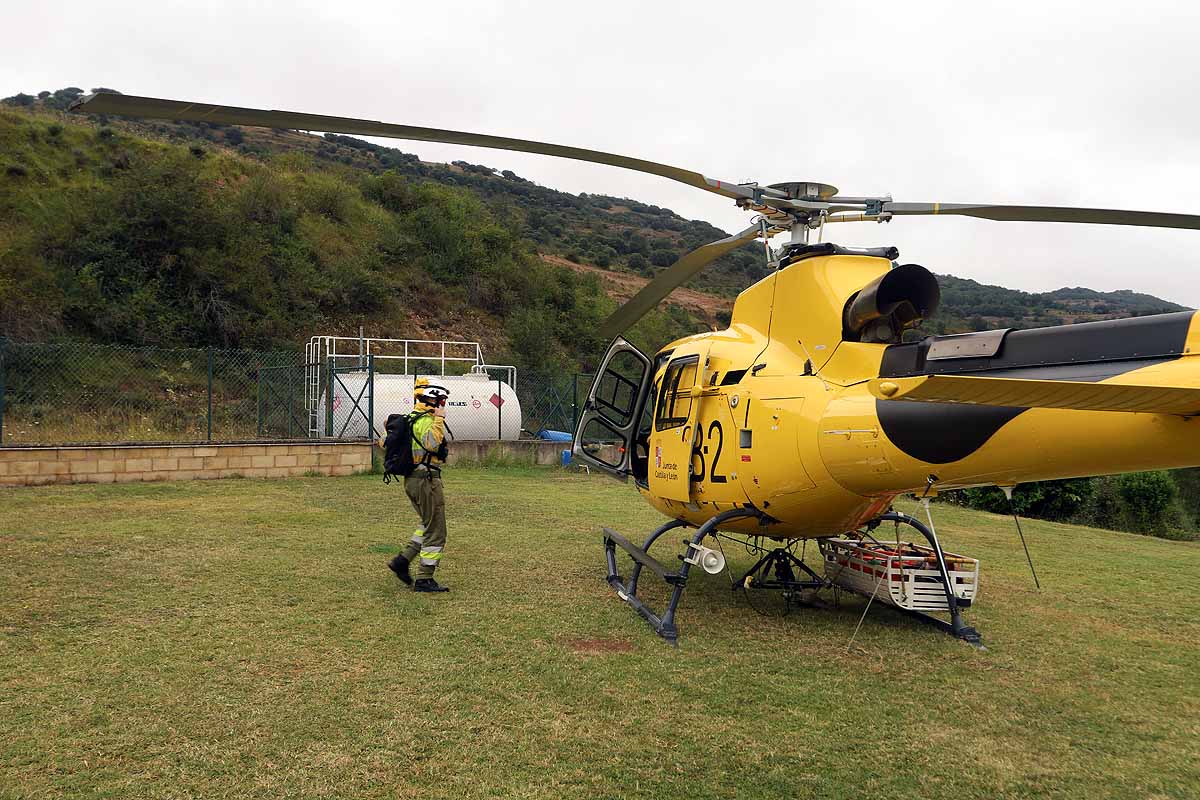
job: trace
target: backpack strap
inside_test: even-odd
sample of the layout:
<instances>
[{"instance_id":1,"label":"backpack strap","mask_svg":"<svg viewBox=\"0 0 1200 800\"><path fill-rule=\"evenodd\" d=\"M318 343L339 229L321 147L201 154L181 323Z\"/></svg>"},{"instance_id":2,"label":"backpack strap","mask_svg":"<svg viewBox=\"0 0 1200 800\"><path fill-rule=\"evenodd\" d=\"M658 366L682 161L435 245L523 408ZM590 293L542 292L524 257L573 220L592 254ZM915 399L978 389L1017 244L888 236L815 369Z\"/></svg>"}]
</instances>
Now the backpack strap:
<instances>
[{"instance_id":1,"label":"backpack strap","mask_svg":"<svg viewBox=\"0 0 1200 800\"><path fill-rule=\"evenodd\" d=\"M426 411L424 412L414 412L409 415L409 425L410 435L414 443L418 444L423 452L423 455L417 466L425 466L428 470L438 469L430 463L433 456L437 454L437 450L429 450L415 434L415 420L423 416L430 415L434 412Z\"/></svg>"}]
</instances>

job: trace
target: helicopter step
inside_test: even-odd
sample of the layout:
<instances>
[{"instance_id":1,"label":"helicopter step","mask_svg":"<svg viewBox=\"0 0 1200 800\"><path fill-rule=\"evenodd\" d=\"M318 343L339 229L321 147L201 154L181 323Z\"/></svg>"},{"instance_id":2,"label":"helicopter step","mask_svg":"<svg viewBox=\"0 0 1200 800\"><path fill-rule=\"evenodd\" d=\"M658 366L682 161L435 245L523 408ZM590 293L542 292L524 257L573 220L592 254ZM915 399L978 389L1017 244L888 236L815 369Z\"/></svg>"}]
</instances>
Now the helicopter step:
<instances>
[{"instance_id":1,"label":"helicopter step","mask_svg":"<svg viewBox=\"0 0 1200 800\"><path fill-rule=\"evenodd\" d=\"M978 589L979 565L977 560L944 552L933 530L911 516L893 511L876 518L869 524L866 535L860 539L821 539L819 544L824 560L826 578L838 587L885 603L904 613L978 647L982 647L980 634L962 620L961 610L971 605ZM921 533L930 543L929 547L903 542L882 542L869 535L883 521L907 525ZM948 622L931 615L938 612L948 612L952 619Z\"/></svg>"},{"instance_id":2,"label":"helicopter step","mask_svg":"<svg viewBox=\"0 0 1200 800\"><path fill-rule=\"evenodd\" d=\"M689 554L677 556L681 562L678 570L673 571L648 553L649 549L663 534L676 529L690 527L689 523L679 520L673 520L661 526L651 533L640 547L610 528L603 528L603 537L608 571L607 581L621 599L626 602L646 620L659 636L673 645L677 645L678 631L675 621L675 615L688 579L690 569L697 561L702 548L701 544L706 537L716 533L718 526L733 519L752 517L761 518L763 513L751 508L739 508L723 512L706 521L687 542ZM666 610L660 616L644 604L636 593L643 568L648 568L673 588ZM618 547L632 557L634 562L629 578L625 579L619 574L616 553Z\"/></svg>"}]
</instances>

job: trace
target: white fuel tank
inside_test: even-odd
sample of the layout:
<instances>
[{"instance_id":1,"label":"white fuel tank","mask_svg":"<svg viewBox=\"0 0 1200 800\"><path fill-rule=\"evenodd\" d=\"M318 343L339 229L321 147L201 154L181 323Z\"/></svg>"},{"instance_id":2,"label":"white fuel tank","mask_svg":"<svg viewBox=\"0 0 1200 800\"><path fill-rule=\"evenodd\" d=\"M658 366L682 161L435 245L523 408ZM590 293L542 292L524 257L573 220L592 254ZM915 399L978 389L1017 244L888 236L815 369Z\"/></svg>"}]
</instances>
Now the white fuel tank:
<instances>
[{"instance_id":1,"label":"white fuel tank","mask_svg":"<svg viewBox=\"0 0 1200 800\"><path fill-rule=\"evenodd\" d=\"M489 379L485 375L468 375L459 376L426 376L431 383L445 387L450 394L446 409L446 421L456 440L514 440L519 438L522 422L520 404L515 392L506 382ZM338 437L367 437L368 396L364 388L367 378L367 372L345 372L337 374L333 382L332 431L326 429L330 418L324 392L318 404L318 416L323 434ZM373 436L382 436L388 416L392 414L407 414L413 410L413 389L416 376L375 373L374 379Z\"/></svg>"}]
</instances>

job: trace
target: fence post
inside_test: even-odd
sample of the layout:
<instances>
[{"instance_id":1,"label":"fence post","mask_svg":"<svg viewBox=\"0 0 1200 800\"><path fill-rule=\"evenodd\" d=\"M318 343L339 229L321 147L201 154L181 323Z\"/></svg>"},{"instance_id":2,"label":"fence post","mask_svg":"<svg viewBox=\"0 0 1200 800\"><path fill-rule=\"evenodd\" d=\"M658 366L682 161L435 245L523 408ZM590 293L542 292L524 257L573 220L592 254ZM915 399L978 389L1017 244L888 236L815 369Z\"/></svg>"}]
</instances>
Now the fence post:
<instances>
[{"instance_id":1,"label":"fence post","mask_svg":"<svg viewBox=\"0 0 1200 800\"><path fill-rule=\"evenodd\" d=\"M214 363L213 350L210 346L207 350L207 441L212 442L212 424L213 402L213 381Z\"/></svg>"},{"instance_id":2,"label":"fence post","mask_svg":"<svg viewBox=\"0 0 1200 800\"><path fill-rule=\"evenodd\" d=\"M333 434L334 417L333 413L334 391L334 357L328 357L326 404L326 437L332 438Z\"/></svg>"},{"instance_id":3,"label":"fence post","mask_svg":"<svg viewBox=\"0 0 1200 800\"><path fill-rule=\"evenodd\" d=\"M4 447L4 416L6 396L6 361L7 339L4 337L0 337L0 447Z\"/></svg>"},{"instance_id":4,"label":"fence post","mask_svg":"<svg viewBox=\"0 0 1200 800\"><path fill-rule=\"evenodd\" d=\"M373 441L376 437L376 432L374 428L374 355L369 353L367 357L368 383L368 439Z\"/></svg>"},{"instance_id":5,"label":"fence post","mask_svg":"<svg viewBox=\"0 0 1200 800\"><path fill-rule=\"evenodd\" d=\"M579 376L576 372L572 377L572 434L578 428L578 402L577 393Z\"/></svg>"},{"instance_id":6,"label":"fence post","mask_svg":"<svg viewBox=\"0 0 1200 800\"><path fill-rule=\"evenodd\" d=\"M496 404L498 413L497 424L497 441L501 441L503 439L502 430L502 417L503 397L501 391L501 382L497 379L496 394L497 401Z\"/></svg>"},{"instance_id":7,"label":"fence post","mask_svg":"<svg viewBox=\"0 0 1200 800\"><path fill-rule=\"evenodd\" d=\"M262 375L262 368L260 364L256 366L256 385L257 407L257 436L262 439L264 427L264 405Z\"/></svg>"},{"instance_id":8,"label":"fence post","mask_svg":"<svg viewBox=\"0 0 1200 800\"><path fill-rule=\"evenodd\" d=\"M287 392L286 405L288 424L288 439L294 438L293 429L293 410L295 406L295 382L296 374L293 369L285 367L285 374L287 377Z\"/></svg>"}]
</instances>

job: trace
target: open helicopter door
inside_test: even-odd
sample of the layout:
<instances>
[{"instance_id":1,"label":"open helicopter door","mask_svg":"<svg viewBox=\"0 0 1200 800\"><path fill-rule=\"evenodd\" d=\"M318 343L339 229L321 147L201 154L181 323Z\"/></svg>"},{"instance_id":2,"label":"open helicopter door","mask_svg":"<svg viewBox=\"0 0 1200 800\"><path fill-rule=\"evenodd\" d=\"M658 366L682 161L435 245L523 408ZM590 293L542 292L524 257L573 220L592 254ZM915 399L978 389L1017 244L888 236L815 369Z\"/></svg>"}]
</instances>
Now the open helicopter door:
<instances>
[{"instance_id":1,"label":"open helicopter door","mask_svg":"<svg viewBox=\"0 0 1200 800\"><path fill-rule=\"evenodd\" d=\"M583 462L622 480L634 473L639 459L643 472L645 468L645 453L638 454L636 439L645 403L653 377L651 360L622 337L617 337L610 346L589 392L575 434L573 445L574 456Z\"/></svg>"}]
</instances>

